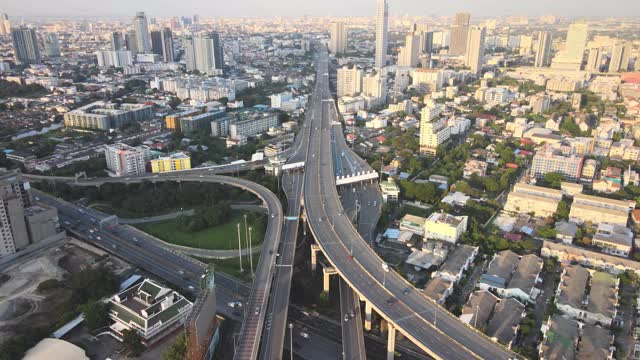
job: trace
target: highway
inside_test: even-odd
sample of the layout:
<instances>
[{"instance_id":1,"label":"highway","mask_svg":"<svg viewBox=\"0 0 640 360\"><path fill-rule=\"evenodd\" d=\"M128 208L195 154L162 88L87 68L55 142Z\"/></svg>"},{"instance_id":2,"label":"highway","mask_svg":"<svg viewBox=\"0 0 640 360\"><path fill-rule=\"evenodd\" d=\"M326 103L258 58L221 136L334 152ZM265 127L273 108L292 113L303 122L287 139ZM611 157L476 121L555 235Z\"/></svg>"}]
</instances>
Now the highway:
<instances>
[{"instance_id":1,"label":"highway","mask_svg":"<svg viewBox=\"0 0 640 360\"><path fill-rule=\"evenodd\" d=\"M435 358L442 359L509 359L517 356L466 324L429 299L393 271L386 272L383 268L383 262L360 235L354 227L341 205L335 183L335 172L331 145L331 125L338 116L328 88L328 72L316 80L322 89L315 94L311 106L323 115L319 118L313 116L309 141L309 156L305 169L306 175L304 189L305 209L310 229L330 263L334 266L345 281L363 298L367 300L380 315L423 350ZM328 71L328 61L325 52L320 64Z\"/></svg>"}]
</instances>

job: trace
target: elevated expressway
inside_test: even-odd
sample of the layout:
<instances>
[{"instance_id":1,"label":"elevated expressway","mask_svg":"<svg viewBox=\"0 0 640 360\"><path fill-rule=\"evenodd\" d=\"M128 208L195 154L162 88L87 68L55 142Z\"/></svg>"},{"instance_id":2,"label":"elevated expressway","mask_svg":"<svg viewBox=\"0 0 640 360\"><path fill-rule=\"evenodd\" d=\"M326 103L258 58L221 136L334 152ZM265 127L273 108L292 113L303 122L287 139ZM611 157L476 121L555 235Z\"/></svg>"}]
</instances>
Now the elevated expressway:
<instances>
[{"instance_id":1,"label":"elevated expressway","mask_svg":"<svg viewBox=\"0 0 640 360\"><path fill-rule=\"evenodd\" d=\"M308 224L319 246L328 260L341 276L366 304L366 312L370 322L370 310L374 308L389 324L388 358L392 360L396 329L435 359L511 359L516 355L464 323L418 291L408 282L392 271L388 272L383 268L383 262L358 233L345 213L339 198L336 183L331 144L331 125L337 118L335 106L330 94L328 84L328 74L325 70L326 76L319 77L313 105L322 116L312 118L311 131L309 138L309 154L305 167L304 202ZM319 65L328 70L328 60L325 52Z\"/></svg>"},{"instance_id":2,"label":"elevated expressway","mask_svg":"<svg viewBox=\"0 0 640 360\"><path fill-rule=\"evenodd\" d=\"M77 186L99 186L109 183L122 183L129 184L147 181L156 182L168 181L183 182L208 182L228 185L244 189L252 193L262 200L269 210L268 222L263 243L261 256L256 269L252 289L244 308L245 312L239 337L240 342L235 356L240 359L253 359L257 358L266 312L273 276L279 243L281 238L284 219L282 206L277 196L263 186L244 179L210 174L206 169L208 173L197 175L190 173L170 173L162 176L154 175L149 175L126 178L97 178L84 180L72 178L54 178L43 176L35 176L24 174L24 177L33 180L65 181ZM157 275L164 277L170 275L161 272ZM197 288L194 283L190 289Z\"/></svg>"}]
</instances>

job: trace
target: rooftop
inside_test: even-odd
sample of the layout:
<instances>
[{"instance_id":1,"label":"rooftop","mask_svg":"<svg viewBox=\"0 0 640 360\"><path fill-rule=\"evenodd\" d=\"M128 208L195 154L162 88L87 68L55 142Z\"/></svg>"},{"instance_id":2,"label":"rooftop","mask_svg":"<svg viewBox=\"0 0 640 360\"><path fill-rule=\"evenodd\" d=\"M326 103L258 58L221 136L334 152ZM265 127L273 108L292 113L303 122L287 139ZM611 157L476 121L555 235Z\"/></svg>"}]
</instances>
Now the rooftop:
<instances>
[{"instance_id":1,"label":"rooftop","mask_svg":"<svg viewBox=\"0 0 640 360\"><path fill-rule=\"evenodd\" d=\"M614 318L616 311L618 286L618 282L617 278L607 273L601 272L594 272L591 279L591 289L589 293L589 302L587 306L587 311L596 314L602 314L609 318Z\"/></svg>"},{"instance_id":2,"label":"rooftop","mask_svg":"<svg viewBox=\"0 0 640 360\"><path fill-rule=\"evenodd\" d=\"M527 294L530 294L535 284L537 277L541 270L543 265L543 261L535 255L524 255L520 260L511 280L508 284L508 288L515 288L520 289Z\"/></svg>"},{"instance_id":3,"label":"rooftop","mask_svg":"<svg viewBox=\"0 0 640 360\"><path fill-rule=\"evenodd\" d=\"M512 298L507 299L501 299L494 308L492 317L487 328L487 335L498 340L504 344L508 344L512 341L525 309L525 305Z\"/></svg>"},{"instance_id":4,"label":"rooftop","mask_svg":"<svg viewBox=\"0 0 640 360\"><path fill-rule=\"evenodd\" d=\"M556 300L559 305L568 305L577 309L581 309L584 298L584 294L589 278L589 271L581 266L567 266L564 270L559 288L559 292L557 296Z\"/></svg>"},{"instance_id":5,"label":"rooftop","mask_svg":"<svg viewBox=\"0 0 640 360\"><path fill-rule=\"evenodd\" d=\"M575 350L578 337L578 323L575 321L559 315L553 315L549 320L549 328L545 334L545 338L541 347L542 353L545 359L575 359Z\"/></svg>"},{"instance_id":6,"label":"rooftop","mask_svg":"<svg viewBox=\"0 0 640 360\"><path fill-rule=\"evenodd\" d=\"M481 290L483 291L476 291L472 293L469 299L463 308L460 317L461 320L477 328L482 329L486 327L494 307L499 300L497 297L488 291Z\"/></svg>"},{"instance_id":7,"label":"rooftop","mask_svg":"<svg viewBox=\"0 0 640 360\"><path fill-rule=\"evenodd\" d=\"M612 341L612 335L610 331L602 327L589 324L585 324L582 329L581 340L579 344L577 358L580 359L608 359L610 351L609 347Z\"/></svg>"}]
</instances>

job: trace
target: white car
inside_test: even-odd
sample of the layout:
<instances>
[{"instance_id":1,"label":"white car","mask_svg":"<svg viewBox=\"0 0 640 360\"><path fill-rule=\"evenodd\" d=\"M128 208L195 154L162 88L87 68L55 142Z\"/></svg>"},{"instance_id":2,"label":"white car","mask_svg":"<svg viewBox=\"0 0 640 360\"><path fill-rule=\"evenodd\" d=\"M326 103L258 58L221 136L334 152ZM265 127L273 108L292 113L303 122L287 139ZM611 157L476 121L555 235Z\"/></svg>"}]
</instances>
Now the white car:
<instances>
[{"instance_id":1,"label":"white car","mask_svg":"<svg viewBox=\"0 0 640 360\"><path fill-rule=\"evenodd\" d=\"M304 332L302 332L301 331L300 336L306 339L309 339L309 334Z\"/></svg>"}]
</instances>

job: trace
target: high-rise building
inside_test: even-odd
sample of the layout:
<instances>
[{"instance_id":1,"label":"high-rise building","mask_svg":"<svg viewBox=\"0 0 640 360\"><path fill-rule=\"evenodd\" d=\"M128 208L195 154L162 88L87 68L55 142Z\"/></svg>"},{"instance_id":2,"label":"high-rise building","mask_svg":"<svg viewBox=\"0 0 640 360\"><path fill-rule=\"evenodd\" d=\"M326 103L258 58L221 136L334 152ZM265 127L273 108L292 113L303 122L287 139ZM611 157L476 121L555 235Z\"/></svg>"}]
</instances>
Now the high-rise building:
<instances>
[{"instance_id":1,"label":"high-rise building","mask_svg":"<svg viewBox=\"0 0 640 360\"><path fill-rule=\"evenodd\" d=\"M131 51L126 50L116 51L109 51L104 50L95 52L97 60L98 67L115 67L119 68L127 66L133 65L133 59Z\"/></svg>"},{"instance_id":2,"label":"high-rise building","mask_svg":"<svg viewBox=\"0 0 640 360\"><path fill-rule=\"evenodd\" d=\"M344 22L340 21L335 21L331 23L330 35L329 50L334 54L344 54L347 49L347 34L345 30L345 26Z\"/></svg>"},{"instance_id":3,"label":"high-rise building","mask_svg":"<svg viewBox=\"0 0 640 360\"><path fill-rule=\"evenodd\" d=\"M355 66L352 69L346 66L337 70L337 97L348 96L353 96L361 92L362 86L362 78L363 74L362 71Z\"/></svg>"},{"instance_id":4,"label":"high-rise building","mask_svg":"<svg viewBox=\"0 0 640 360\"><path fill-rule=\"evenodd\" d=\"M558 53L552 64L553 68L568 70L581 70L585 48L588 36L588 24L581 22L571 23L569 27L564 51Z\"/></svg>"},{"instance_id":5,"label":"high-rise building","mask_svg":"<svg viewBox=\"0 0 640 360\"><path fill-rule=\"evenodd\" d=\"M424 41L420 42L423 44L422 52L427 54L431 54L433 52L434 44L434 34L432 31L428 31L423 33Z\"/></svg>"},{"instance_id":6,"label":"high-rise building","mask_svg":"<svg viewBox=\"0 0 640 360\"><path fill-rule=\"evenodd\" d=\"M529 55L531 52L533 44L533 36L531 35L521 35L520 38L519 54L522 55Z\"/></svg>"},{"instance_id":7,"label":"high-rise building","mask_svg":"<svg viewBox=\"0 0 640 360\"><path fill-rule=\"evenodd\" d=\"M466 51L469 30L470 18L471 15L468 13L457 13L453 24L451 28L449 54L454 55L464 55Z\"/></svg>"},{"instance_id":8,"label":"high-rise building","mask_svg":"<svg viewBox=\"0 0 640 360\"><path fill-rule=\"evenodd\" d=\"M537 46L535 63L535 67L546 67L550 65L551 61L551 51L552 39L550 34L546 31L540 31L538 34L538 41Z\"/></svg>"},{"instance_id":9,"label":"high-rise building","mask_svg":"<svg viewBox=\"0 0 640 360\"><path fill-rule=\"evenodd\" d=\"M37 36L35 30L33 29L22 26L11 30L15 55L16 64L26 64L39 63L41 59Z\"/></svg>"},{"instance_id":10,"label":"high-rise building","mask_svg":"<svg viewBox=\"0 0 640 360\"><path fill-rule=\"evenodd\" d=\"M144 12L137 12L134 21L134 26L136 37L137 53L151 53L151 44L147 18Z\"/></svg>"},{"instance_id":11,"label":"high-rise building","mask_svg":"<svg viewBox=\"0 0 640 360\"><path fill-rule=\"evenodd\" d=\"M51 57L58 57L61 55L60 44L59 40L57 35L53 33L49 33L45 36L44 41L44 47L46 56Z\"/></svg>"},{"instance_id":12,"label":"high-rise building","mask_svg":"<svg viewBox=\"0 0 640 360\"><path fill-rule=\"evenodd\" d=\"M376 17L376 33L375 56L375 68L379 69L386 66L386 59L388 47L388 5L386 0L377 0Z\"/></svg>"},{"instance_id":13,"label":"high-rise building","mask_svg":"<svg viewBox=\"0 0 640 360\"><path fill-rule=\"evenodd\" d=\"M429 102L422 110L421 116L420 135L420 143L421 153L435 155L439 146L448 140L451 136L451 128L447 126L446 118L439 118L442 111L442 105L433 102Z\"/></svg>"},{"instance_id":14,"label":"high-rise building","mask_svg":"<svg viewBox=\"0 0 640 360\"><path fill-rule=\"evenodd\" d=\"M593 48L589 50L589 53L586 68L585 66L585 71L595 72L599 72L600 71L600 67L602 63L602 51L598 48Z\"/></svg>"},{"instance_id":15,"label":"high-rise building","mask_svg":"<svg viewBox=\"0 0 640 360\"><path fill-rule=\"evenodd\" d=\"M387 87L386 86L386 77L379 71L375 73L370 73L365 75L362 80L362 94L365 96L374 98L379 99L380 102L386 100Z\"/></svg>"},{"instance_id":16,"label":"high-rise building","mask_svg":"<svg viewBox=\"0 0 640 360\"><path fill-rule=\"evenodd\" d=\"M471 68L471 71L476 74L480 73L482 69L484 57L484 46L486 30L482 27L472 27L469 32L465 57L465 65Z\"/></svg>"},{"instance_id":17,"label":"high-rise building","mask_svg":"<svg viewBox=\"0 0 640 360\"><path fill-rule=\"evenodd\" d=\"M533 158L531 170L531 176L537 178L543 178L546 174L555 172L563 175L566 180L571 181L576 181L580 178L584 161L584 157L573 154L569 155L565 155L551 146L547 145L538 151Z\"/></svg>"},{"instance_id":18,"label":"high-rise building","mask_svg":"<svg viewBox=\"0 0 640 360\"><path fill-rule=\"evenodd\" d=\"M19 179L17 173L13 172L0 173L0 258L13 254L29 245L29 240L28 233L25 221L25 208L31 205L31 196L29 192L30 187L28 182L24 182Z\"/></svg>"},{"instance_id":19,"label":"high-rise building","mask_svg":"<svg viewBox=\"0 0 640 360\"><path fill-rule=\"evenodd\" d=\"M116 176L137 175L143 175L146 171L146 164L150 157L150 152L149 148L145 146L141 147L134 147L121 143L110 145L105 145L105 155L108 169L112 171Z\"/></svg>"},{"instance_id":20,"label":"high-rise building","mask_svg":"<svg viewBox=\"0 0 640 360\"><path fill-rule=\"evenodd\" d=\"M187 65L187 71L192 71L197 70L203 73L213 74L218 73L222 70L224 65L223 58L223 50L219 34L216 32L212 32L208 34L185 39L185 53Z\"/></svg>"},{"instance_id":21,"label":"high-rise building","mask_svg":"<svg viewBox=\"0 0 640 360\"><path fill-rule=\"evenodd\" d=\"M152 52L156 54L161 56L164 62L174 62L174 46L173 42L172 33L169 28L164 28L161 30L157 30L151 31Z\"/></svg>"},{"instance_id":22,"label":"high-rise building","mask_svg":"<svg viewBox=\"0 0 640 360\"><path fill-rule=\"evenodd\" d=\"M135 30L130 30L132 31L128 31L125 35L125 43L127 50L131 52L132 54L136 54L139 53L137 43L137 36Z\"/></svg>"},{"instance_id":23,"label":"high-rise building","mask_svg":"<svg viewBox=\"0 0 640 360\"><path fill-rule=\"evenodd\" d=\"M428 25L420 23L414 23L412 27L411 26L411 31L415 33L419 40L419 53L431 53L433 46L433 33L428 31Z\"/></svg>"},{"instance_id":24,"label":"high-rise building","mask_svg":"<svg viewBox=\"0 0 640 360\"><path fill-rule=\"evenodd\" d=\"M0 36L8 36L11 32L11 26L8 17L9 16L5 13L0 13Z\"/></svg>"},{"instance_id":25,"label":"high-rise building","mask_svg":"<svg viewBox=\"0 0 640 360\"><path fill-rule=\"evenodd\" d=\"M616 72L625 71L628 69L629 61L630 49L623 43L616 43L613 47L608 72Z\"/></svg>"},{"instance_id":26,"label":"high-rise building","mask_svg":"<svg viewBox=\"0 0 640 360\"><path fill-rule=\"evenodd\" d=\"M419 39L420 37L414 32L409 32L406 37L405 46L400 48L400 52L398 58L398 65L408 67L416 67L419 61L419 54L420 48Z\"/></svg>"},{"instance_id":27,"label":"high-rise building","mask_svg":"<svg viewBox=\"0 0 640 360\"><path fill-rule=\"evenodd\" d=\"M111 33L111 46L113 51L119 51L123 50L123 37L121 32L116 31Z\"/></svg>"}]
</instances>

